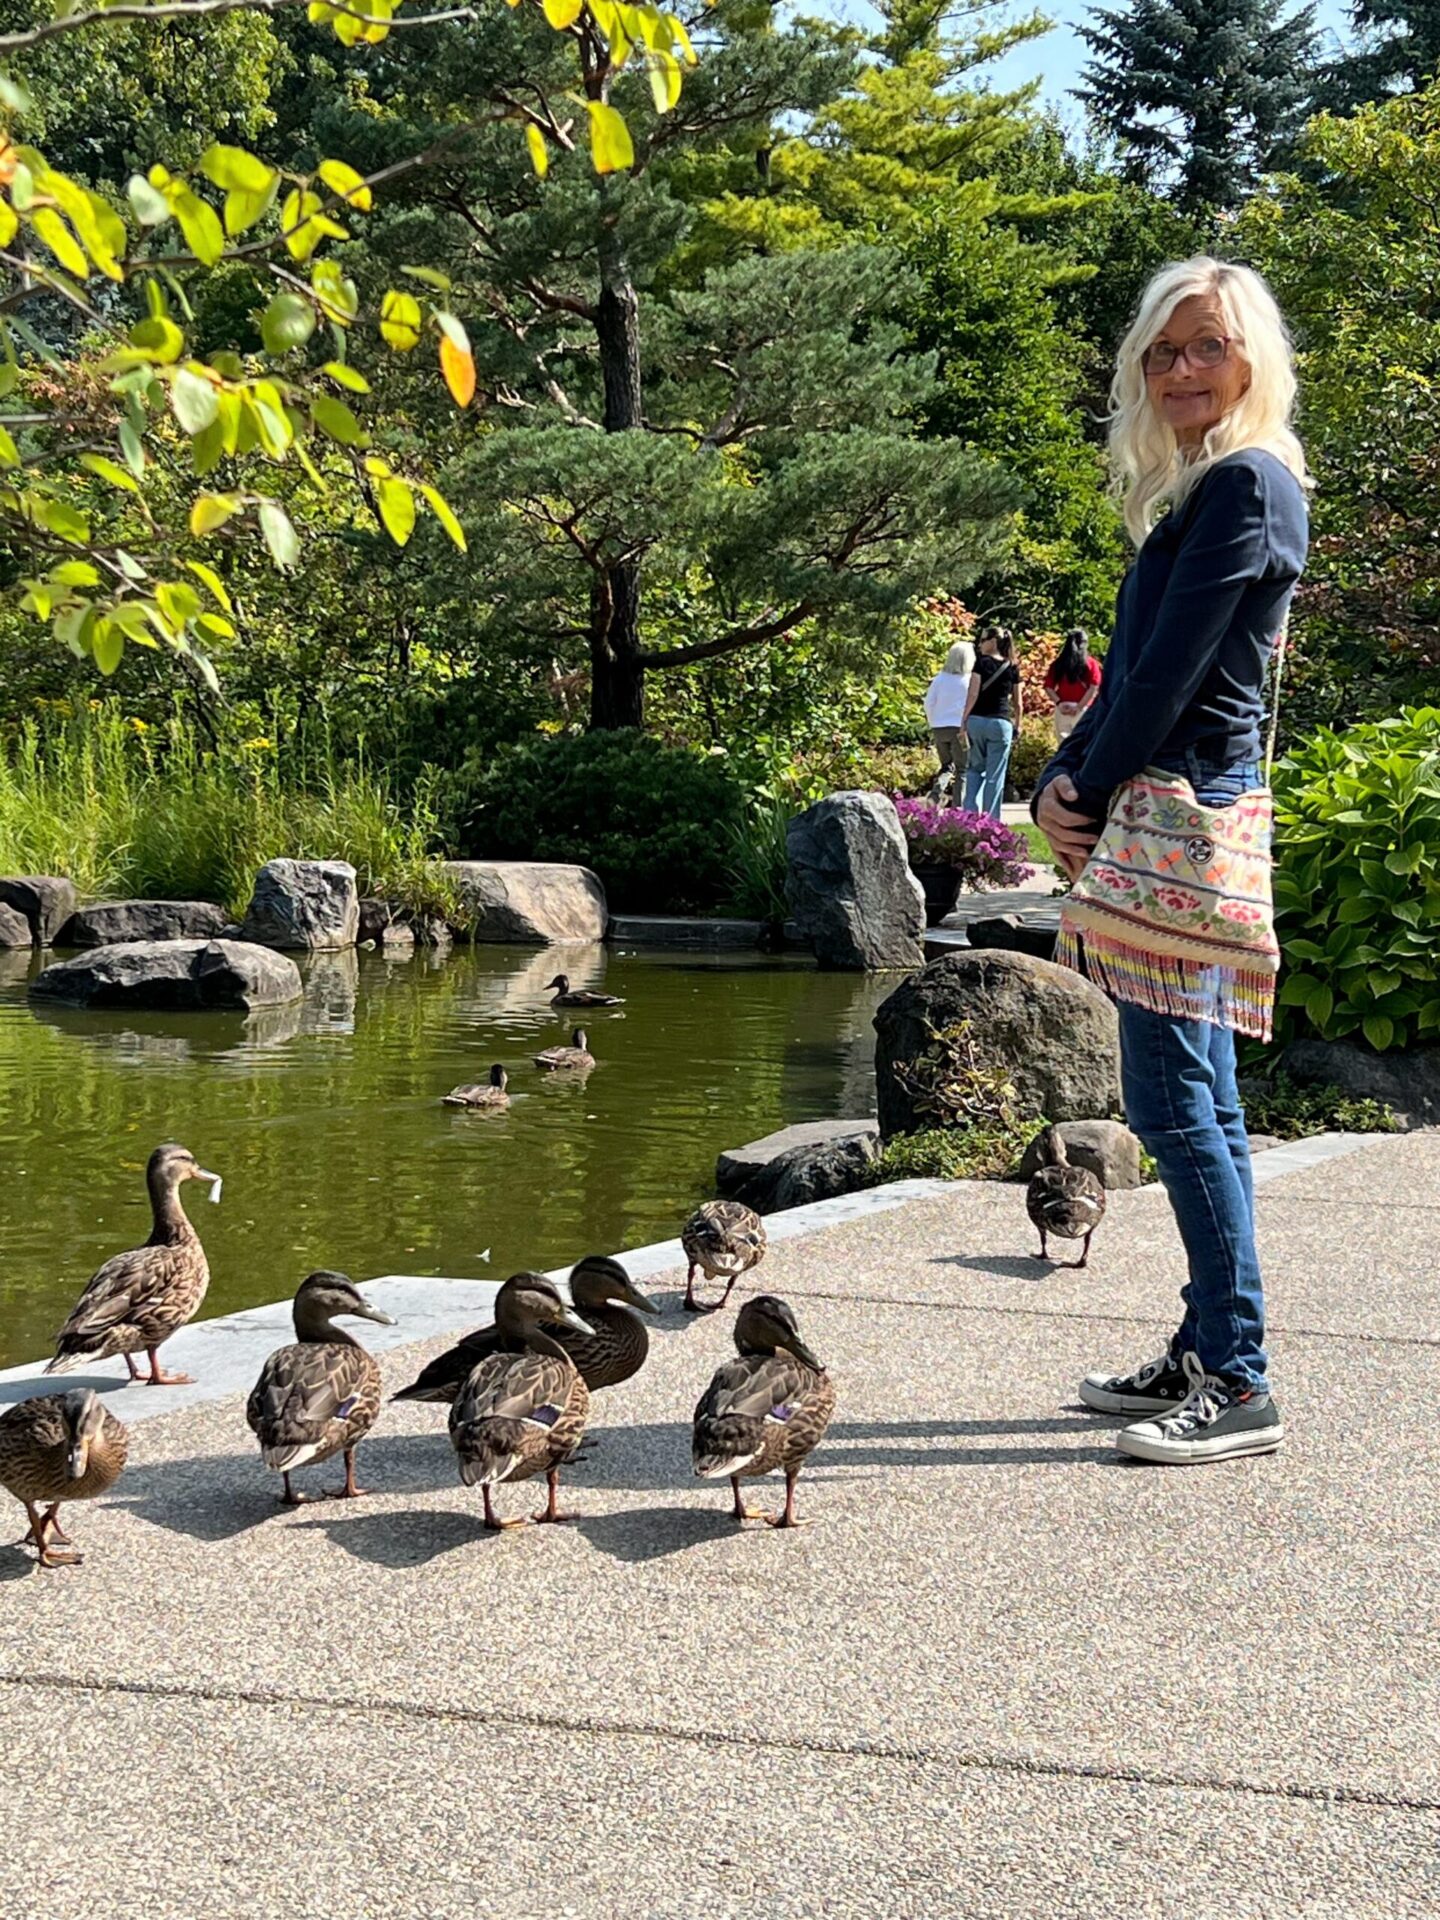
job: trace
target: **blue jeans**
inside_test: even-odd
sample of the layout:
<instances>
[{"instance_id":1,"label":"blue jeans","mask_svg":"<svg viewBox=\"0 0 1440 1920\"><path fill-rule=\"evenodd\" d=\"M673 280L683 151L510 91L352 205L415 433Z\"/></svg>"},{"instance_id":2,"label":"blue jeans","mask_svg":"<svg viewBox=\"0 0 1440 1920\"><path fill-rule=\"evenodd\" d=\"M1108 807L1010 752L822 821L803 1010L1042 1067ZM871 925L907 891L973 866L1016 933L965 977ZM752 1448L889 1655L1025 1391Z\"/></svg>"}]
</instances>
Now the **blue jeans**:
<instances>
[{"instance_id":1,"label":"blue jeans","mask_svg":"<svg viewBox=\"0 0 1440 1920\"><path fill-rule=\"evenodd\" d=\"M1006 770L1012 746L1014 729L1011 721L993 717L972 715L967 725L969 748L969 764L966 774L964 803L967 810L982 812L1000 819Z\"/></svg>"},{"instance_id":2,"label":"blue jeans","mask_svg":"<svg viewBox=\"0 0 1440 1920\"><path fill-rule=\"evenodd\" d=\"M1181 1291L1185 1311L1175 1342L1176 1351L1194 1351L1206 1371L1253 1390L1267 1391L1263 1285L1256 1247L1251 1159L1237 1084L1234 1033L1210 1022L1179 1020L1124 1002L1118 1003L1124 1108L1130 1125L1155 1160L1177 1222L1188 1260L1189 1280ZM1260 782L1254 765L1218 770L1186 755L1169 762L1169 770L1186 773L1203 804L1223 805Z\"/></svg>"}]
</instances>

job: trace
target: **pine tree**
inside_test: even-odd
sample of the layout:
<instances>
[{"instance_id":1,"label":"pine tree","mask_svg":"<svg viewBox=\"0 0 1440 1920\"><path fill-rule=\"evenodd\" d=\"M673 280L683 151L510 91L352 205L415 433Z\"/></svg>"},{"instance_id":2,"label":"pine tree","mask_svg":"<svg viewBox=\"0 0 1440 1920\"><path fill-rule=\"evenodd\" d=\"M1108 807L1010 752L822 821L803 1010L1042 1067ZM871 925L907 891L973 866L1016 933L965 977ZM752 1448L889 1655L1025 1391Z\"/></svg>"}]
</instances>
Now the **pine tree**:
<instances>
[{"instance_id":1,"label":"pine tree","mask_svg":"<svg viewBox=\"0 0 1440 1920\"><path fill-rule=\"evenodd\" d=\"M1324 76L1322 95L1323 103L1345 112L1396 93L1418 91L1440 73L1440 4L1435 0L1353 0L1349 13L1359 44L1331 65Z\"/></svg>"},{"instance_id":2,"label":"pine tree","mask_svg":"<svg viewBox=\"0 0 1440 1920\"><path fill-rule=\"evenodd\" d=\"M1102 129L1123 147L1135 176L1173 184L1173 198L1186 210L1235 208L1263 174L1284 162L1308 111L1315 77L1316 45L1313 4L1281 18L1265 0L1135 0L1124 10L1099 10L1081 33L1096 57L1086 65L1077 94Z\"/></svg>"}]
</instances>

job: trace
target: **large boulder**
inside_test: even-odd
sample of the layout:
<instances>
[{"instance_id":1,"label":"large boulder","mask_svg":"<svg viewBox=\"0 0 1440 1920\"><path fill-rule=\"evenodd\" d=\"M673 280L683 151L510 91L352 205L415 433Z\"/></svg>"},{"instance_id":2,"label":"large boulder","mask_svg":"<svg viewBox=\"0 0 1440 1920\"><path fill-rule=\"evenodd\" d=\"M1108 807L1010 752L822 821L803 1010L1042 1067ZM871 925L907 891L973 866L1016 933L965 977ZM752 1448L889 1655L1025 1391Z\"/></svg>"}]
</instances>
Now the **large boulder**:
<instances>
[{"instance_id":1,"label":"large boulder","mask_svg":"<svg viewBox=\"0 0 1440 1920\"><path fill-rule=\"evenodd\" d=\"M86 950L110 944L181 939L207 940L224 936L229 917L220 907L205 901L124 900L93 903L74 912L60 931L56 945Z\"/></svg>"},{"instance_id":2,"label":"large boulder","mask_svg":"<svg viewBox=\"0 0 1440 1920\"><path fill-rule=\"evenodd\" d=\"M1400 1051L1378 1053L1364 1043L1349 1040L1327 1041L1316 1038L1291 1041L1280 1054L1277 1067L1299 1086L1334 1086L1354 1097L1369 1098L1385 1103L1416 1126L1440 1124L1440 1044L1412 1045Z\"/></svg>"},{"instance_id":3,"label":"large boulder","mask_svg":"<svg viewBox=\"0 0 1440 1920\"><path fill-rule=\"evenodd\" d=\"M1120 1108L1118 1020L1113 1006L1095 987L1073 971L1015 952L960 949L933 961L889 996L875 1014L877 1105L882 1139L923 1129L936 1123L920 1111L895 1070L917 1059L932 1041L932 1031L967 1021L980 1067L1001 1066L1015 1087L1021 1111L1059 1122L1115 1114Z\"/></svg>"},{"instance_id":4,"label":"large boulder","mask_svg":"<svg viewBox=\"0 0 1440 1920\"><path fill-rule=\"evenodd\" d=\"M762 1215L777 1212L855 1191L863 1185L867 1169L879 1149L873 1131L794 1147L757 1171L733 1196Z\"/></svg>"},{"instance_id":5,"label":"large boulder","mask_svg":"<svg viewBox=\"0 0 1440 1920\"><path fill-rule=\"evenodd\" d=\"M604 940L609 915L603 887L595 874L582 866L562 863L489 860L455 860L444 863L461 894L463 932L476 943L579 944Z\"/></svg>"},{"instance_id":6,"label":"large boulder","mask_svg":"<svg viewBox=\"0 0 1440 1920\"><path fill-rule=\"evenodd\" d=\"M66 878L48 875L32 875L12 878L0 878L0 905L9 907L25 919L30 927L33 946L48 947L56 944L56 936L76 909L77 897L72 883Z\"/></svg>"},{"instance_id":7,"label":"large boulder","mask_svg":"<svg viewBox=\"0 0 1440 1920\"><path fill-rule=\"evenodd\" d=\"M240 1010L283 1004L301 998L303 981L292 960L263 946L229 941L166 941L122 943L100 947L45 968L29 985L32 997L88 1007L155 1008L169 1010Z\"/></svg>"},{"instance_id":8,"label":"large boulder","mask_svg":"<svg viewBox=\"0 0 1440 1920\"><path fill-rule=\"evenodd\" d=\"M793 918L823 967L878 971L915 968L922 963L926 915L924 891L910 870L905 840L892 801L874 792L846 791L827 796L788 823L786 836L787 866L786 893Z\"/></svg>"},{"instance_id":9,"label":"large boulder","mask_svg":"<svg viewBox=\"0 0 1440 1920\"><path fill-rule=\"evenodd\" d=\"M31 927L27 918L11 906L0 904L0 949L30 949L34 943Z\"/></svg>"},{"instance_id":10,"label":"large boulder","mask_svg":"<svg viewBox=\"0 0 1440 1920\"><path fill-rule=\"evenodd\" d=\"M715 1182L720 1197L734 1197L763 1170L799 1148L814 1148L863 1137L872 1142L878 1141L878 1122L873 1117L798 1123L777 1130L758 1140L720 1153L716 1161Z\"/></svg>"},{"instance_id":11,"label":"large boulder","mask_svg":"<svg viewBox=\"0 0 1440 1920\"><path fill-rule=\"evenodd\" d=\"M348 948L356 944L359 922L359 901L355 868L344 861L276 859L261 867L242 926L242 940L284 951L309 951Z\"/></svg>"},{"instance_id":12,"label":"large boulder","mask_svg":"<svg viewBox=\"0 0 1440 1920\"><path fill-rule=\"evenodd\" d=\"M1123 1122L1109 1118L1064 1122L1059 1128L1071 1164L1093 1173L1108 1190L1133 1189L1142 1185L1141 1142ZM1036 1133L1022 1158L1016 1178L1028 1181L1042 1164L1044 1130Z\"/></svg>"}]
</instances>

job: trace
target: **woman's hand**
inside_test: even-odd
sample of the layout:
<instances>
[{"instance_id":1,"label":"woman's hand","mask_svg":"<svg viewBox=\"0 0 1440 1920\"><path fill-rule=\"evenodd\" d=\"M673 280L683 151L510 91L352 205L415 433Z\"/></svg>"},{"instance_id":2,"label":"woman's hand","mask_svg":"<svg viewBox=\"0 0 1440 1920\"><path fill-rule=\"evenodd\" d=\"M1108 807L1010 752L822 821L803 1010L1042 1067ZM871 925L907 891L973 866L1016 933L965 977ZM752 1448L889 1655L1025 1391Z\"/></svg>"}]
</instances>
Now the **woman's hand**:
<instances>
[{"instance_id":1,"label":"woman's hand","mask_svg":"<svg viewBox=\"0 0 1440 1920\"><path fill-rule=\"evenodd\" d=\"M1099 824L1073 808L1079 794L1068 774L1060 774L1044 788L1036 809L1036 822L1046 837L1058 863L1072 880L1078 877L1099 837Z\"/></svg>"}]
</instances>

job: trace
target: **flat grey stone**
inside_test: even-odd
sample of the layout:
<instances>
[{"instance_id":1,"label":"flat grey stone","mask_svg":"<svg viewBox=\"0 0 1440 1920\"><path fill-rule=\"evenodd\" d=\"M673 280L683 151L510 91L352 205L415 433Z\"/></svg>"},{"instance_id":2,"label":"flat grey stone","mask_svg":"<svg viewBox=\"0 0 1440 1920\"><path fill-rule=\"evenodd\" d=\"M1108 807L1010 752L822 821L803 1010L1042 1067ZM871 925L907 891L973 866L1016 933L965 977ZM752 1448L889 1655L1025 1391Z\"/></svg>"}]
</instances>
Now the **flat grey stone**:
<instances>
[{"instance_id":1,"label":"flat grey stone","mask_svg":"<svg viewBox=\"0 0 1440 1920\"><path fill-rule=\"evenodd\" d=\"M1010 913L975 917L966 921L965 928L971 947L1022 952L1047 961L1053 960L1059 929L1059 913L1022 915Z\"/></svg>"},{"instance_id":2,"label":"flat grey stone","mask_svg":"<svg viewBox=\"0 0 1440 1920\"><path fill-rule=\"evenodd\" d=\"M1275 1150L1285 1144L1280 1137L1262 1133L1253 1133L1248 1136L1249 1149L1252 1156Z\"/></svg>"},{"instance_id":3,"label":"flat grey stone","mask_svg":"<svg viewBox=\"0 0 1440 1920\"><path fill-rule=\"evenodd\" d=\"M643 947L694 949L744 950L758 947L766 930L762 921L733 918L711 919L674 916L622 915L610 916L608 936L611 942Z\"/></svg>"},{"instance_id":4,"label":"flat grey stone","mask_svg":"<svg viewBox=\"0 0 1440 1920\"><path fill-rule=\"evenodd\" d=\"M968 1021L980 1063L1004 1068L1016 1089L1020 1112L1057 1121L1086 1120L1120 1111L1118 1020L1113 1005L1090 983L1074 972L1023 954L990 950L961 950L933 961L889 996L875 1015L878 1113L882 1139L938 1124L924 1113L896 1070L916 1061L932 1043L932 1031Z\"/></svg>"},{"instance_id":5,"label":"flat grey stone","mask_svg":"<svg viewBox=\"0 0 1440 1920\"><path fill-rule=\"evenodd\" d=\"M0 903L0 949L18 950L31 948L34 944L32 930L28 919L13 907Z\"/></svg>"},{"instance_id":6,"label":"flat grey stone","mask_svg":"<svg viewBox=\"0 0 1440 1920\"><path fill-rule=\"evenodd\" d=\"M868 971L905 970L921 964L926 917L924 890L910 870L907 847L892 801L875 792L847 791L827 796L790 821L786 832L787 864L786 892L793 919L810 941L821 966Z\"/></svg>"},{"instance_id":7,"label":"flat grey stone","mask_svg":"<svg viewBox=\"0 0 1440 1920\"><path fill-rule=\"evenodd\" d=\"M66 948L89 949L108 944L142 941L221 938L226 932L229 917L220 907L205 901L153 900L99 901L76 910L61 929L55 944Z\"/></svg>"},{"instance_id":8,"label":"flat grey stone","mask_svg":"<svg viewBox=\"0 0 1440 1920\"><path fill-rule=\"evenodd\" d=\"M29 985L32 997L94 1008L126 1007L180 1010L246 1010L297 1001L302 995L301 975L292 960L263 946L243 942L171 940L121 943L99 947L45 968Z\"/></svg>"},{"instance_id":9,"label":"flat grey stone","mask_svg":"<svg viewBox=\"0 0 1440 1920\"><path fill-rule=\"evenodd\" d=\"M314 951L354 947L359 923L359 903L355 868L344 861L276 859L261 867L242 926L242 939L281 951Z\"/></svg>"},{"instance_id":10,"label":"flat grey stone","mask_svg":"<svg viewBox=\"0 0 1440 1920\"><path fill-rule=\"evenodd\" d=\"M33 946L48 947L56 944L56 937L77 906L76 890L68 878L50 875L30 875L0 879L0 905L7 906L22 916L30 926Z\"/></svg>"},{"instance_id":11,"label":"flat grey stone","mask_svg":"<svg viewBox=\"0 0 1440 1920\"><path fill-rule=\"evenodd\" d=\"M464 935L477 943L582 944L605 939L608 915L603 887L596 875L584 866L560 863L488 860L452 860L444 865L460 889L465 917Z\"/></svg>"},{"instance_id":12,"label":"flat grey stone","mask_svg":"<svg viewBox=\"0 0 1440 1920\"><path fill-rule=\"evenodd\" d=\"M760 1139L721 1153L716 1160L715 1181L718 1193L723 1197L731 1197L761 1169L798 1147L809 1147L862 1136L878 1140L878 1120L869 1117L858 1119L841 1119L799 1123L779 1129Z\"/></svg>"},{"instance_id":13,"label":"flat grey stone","mask_svg":"<svg viewBox=\"0 0 1440 1920\"><path fill-rule=\"evenodd\" d=\"M867 1169L879 1150L875 1131L864 1131L816 1143L796 1145L756 1171L740 1187L733 1197L766 1216L855 1192L864 1185Z\"/></svg>"},{"instance_id":14,"label":"flat grey stone","mask_svg":"<svg viewBox=\"0 0 1440 1920\"><path fill-rule=\"evenodd\" d=\"M1071 1163L1093 1173L1109 1191L1133 1189L1142 1185L1140 1141L1124 1123L1114 1118L1060 1122L1059 1128ZM1022 1157L1016 1178L1028 1181L1040 1167L1043 1133L1037 1133Z\"/></svg>"},{"instance_id":15,"label":"flat grey stone","mask_svg":"<svg viewBox=\"0 0 1440 1920\"><path fill-rule=\"evenodd\" d=\"M1334 1085L1350 1095L1380 1100L1416 1123L1434 1124L1440 1120L1440 1045L1426 1044L1378 1054L1363 1042L1305 1039L1289 1042L1280 1055L1277 1068L1301 1086Z\"/></svg>"}]
</instances>

